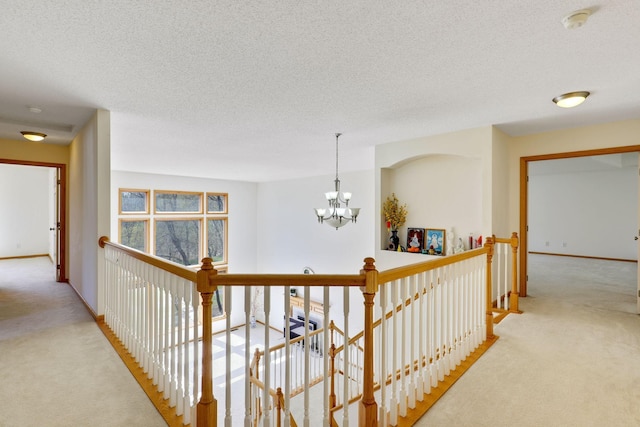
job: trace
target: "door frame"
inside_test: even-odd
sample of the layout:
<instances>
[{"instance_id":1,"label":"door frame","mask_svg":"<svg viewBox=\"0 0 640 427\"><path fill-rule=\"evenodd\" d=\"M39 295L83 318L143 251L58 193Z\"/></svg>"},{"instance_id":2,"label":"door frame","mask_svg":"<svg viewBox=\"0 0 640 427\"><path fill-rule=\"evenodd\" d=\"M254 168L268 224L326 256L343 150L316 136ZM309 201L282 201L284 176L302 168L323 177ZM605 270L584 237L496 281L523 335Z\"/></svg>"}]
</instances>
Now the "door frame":
<instances>
[{"instance_id":1,"label":"door frame","mask_svg":"<svg viewBox=\"0 0 640 427\"><path fill-rule=\"evenodd\" d=\"M58 239L58 262L56 278L57 282L68 282L66 263L66 217L67 219L66 211L67 207L66 196L66 180L67 175L66 171L67 165L62 163L55 163L35 161L8 159L0 158L0 163L27 166L38 166L43 167L56 168L59 179L59 192L58 196L59 204L57 215L58 215L57 221L59 225L57 233Z\"/></svg>"},{"instance_id":2,"label":"door frame","mask_svg":"<svg viewBox=\"0 0 640 427\"><path fill-rule=\"evenodd\" d=\"M527 264L528 246L527 242L528 216L528 163L533 161L563 159L568 158L582 157L611 154L617 154L635 152L640 152L640 145L635 145L631 146L615 147L548 154L520 157L520 225L519 229L520 245L519 262L520 266L519 289L519 296L523 297L527 297L527 275L528 277Z\"/></svg>"}]
</instances>

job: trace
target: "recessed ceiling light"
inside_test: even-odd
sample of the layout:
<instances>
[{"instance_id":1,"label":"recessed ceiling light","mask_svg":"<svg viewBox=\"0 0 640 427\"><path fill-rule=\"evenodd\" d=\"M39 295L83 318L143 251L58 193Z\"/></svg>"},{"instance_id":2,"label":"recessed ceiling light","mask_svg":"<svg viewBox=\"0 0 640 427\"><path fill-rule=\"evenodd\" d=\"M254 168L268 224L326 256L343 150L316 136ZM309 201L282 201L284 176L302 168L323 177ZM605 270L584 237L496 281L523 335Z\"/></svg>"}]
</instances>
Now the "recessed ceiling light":
<instances>
[{"instance_id":1,"label":"recessed ceiling light","mask_svg":"<svg viewBox=\"0 0 640 427\"><path fill-rule=\"evenodd\" d=\"M553 102L560 107L565 108L571 108L579 105L584 102L586 98L591 94L587 91L579 91L577 92L572 92L563 94L553 98Z\"/></svg>"},{"instance_id":2,"label":"recessed ceiling light","mask_svg":"<svg viewBox=\"0 0 640 427\"><path fill-rule=\"evenodd\" d=\"M28 106L28 110L33 113L41 113L42 111L43 110L39 107L34 106L30 106L29 108Z\"/></svg>"},{"instance_id":3,"label":"recessed ceiling light","mask_svg":"<svg viewBox=\"0 0 640 427\"><path fill-rule=\"evenodd\" d=\"M23 131L19 132L23 135L23 137L31 141L38 142L43 140L45 139L47 135L43 133L31 131Z\"/></svg>"}]
</instances>

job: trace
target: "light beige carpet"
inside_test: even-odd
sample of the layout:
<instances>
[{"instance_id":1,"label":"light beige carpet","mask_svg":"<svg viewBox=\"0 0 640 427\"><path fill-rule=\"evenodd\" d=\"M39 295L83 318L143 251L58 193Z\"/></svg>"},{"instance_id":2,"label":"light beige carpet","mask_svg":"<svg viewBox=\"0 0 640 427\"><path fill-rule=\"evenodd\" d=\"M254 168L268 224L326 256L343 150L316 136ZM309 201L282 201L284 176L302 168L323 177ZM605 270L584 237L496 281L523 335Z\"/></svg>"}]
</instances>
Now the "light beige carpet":
<instances>
[{"instance_id":1,"label":"light beige carpet","mask_svg":"<svg viewBox=\"0 0 640 427\"><path fill-rule=\"evenodd\" d=\"M530 257L529 296L520 300L523 315L510 315L494 328L500 339L416 425L421 426L640 426L640 367L640 317L636 313L636 264L536 255ZM55 283L49 260L44 259L0 261L0 426L159 426L166 425L108 343L78 298L67 285ZM234 417L234 424L243 420ZM319 421L315 416L312 425Z\"/></svg>"},{"instance_id":2,"label":"light beige carpet","mask_svg":"<svg viewBox=\"0 0 640 427\"><path fill-rule=\"evenodd\" d=\"M441 427L448 426L533 426L593 427L610 426L640 426L640 317L636 313L636 283L637 265L633 263L538 255L530 255L529 260L529 297L520 299L521 315L511 314L494 329L500 338L474 366L418 421L417 426Z\"/></svg>"},{"instance_id":3,"label":"light beige carpet","mask_svg":"<svg viewBox=\"0 0 640 427\"><path fill-rule=\"evenodd\" d=\"M47 257L28 259L0 260L0 427L59 426L140 426L144 427L167 426L164 421L98 328L94 320L68 284L55 283L53 266Z\"/></svg>"}]
</instances>

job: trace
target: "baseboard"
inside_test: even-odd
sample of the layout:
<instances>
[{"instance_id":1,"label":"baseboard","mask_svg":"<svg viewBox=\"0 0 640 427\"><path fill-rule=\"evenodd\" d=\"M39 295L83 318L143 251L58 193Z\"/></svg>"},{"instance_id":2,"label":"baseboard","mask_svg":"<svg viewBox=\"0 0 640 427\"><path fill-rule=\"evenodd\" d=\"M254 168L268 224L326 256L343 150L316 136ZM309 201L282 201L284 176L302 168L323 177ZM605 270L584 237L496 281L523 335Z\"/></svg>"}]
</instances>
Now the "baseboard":
<instances>
[{"instance_id":1,"label":"baseboard","mask_svg":"<svg viewBox=\"0 0 640 427\"><path fill-rule=\"evenodd\" d=\"M35 254L33 255L11 256L9 257L0 257L0 260L19 259L33 258L42 257L49 257L49 255L47 254Z\"/></svg>"},{"instance_id":2,"label":"baseboard","mask_svg":"<svg viewBox=\"0 0 640 427\"><path fill-rule=\"evenodd\" d=\"M68 281L65 282L68 286L72 287L71 288L81 301L84 305L87 310L94 319L95 320L97 320L99 316L97 314L84 298L72 284Z\"/></svg>"},{"instance_id":3,"label":"baseboard","mask_svg":"<svg viewBox=\"0 0 640 427\"><path fill-rule=\"evenodd\" d=\"M157 410L170 427L183 427L183 417L176 415L175 409L169 406L169 401L164 399L163 394L159 392L153 382L147 375L139 365L135 359L127 350L118 338L104 321L104 317L101 315L101 320L96 322L98 326L131 373Z\"/></svg>"},{"instance_id":4,"label":"baseboard","mask_svg":"<svg viewBox=\"0 0 640 427\"><path fill-rule=\"evenodd\" d=\"M629 259L614 258L602 257L593 256L577 255L569 254L551 253L547 252L529 251L528 254L534 254L554 256L559 256L579 258L593 259L613 261L627 262L631 262L635 263L639 262L637 260Z\"/></svg>"}]
</instances>

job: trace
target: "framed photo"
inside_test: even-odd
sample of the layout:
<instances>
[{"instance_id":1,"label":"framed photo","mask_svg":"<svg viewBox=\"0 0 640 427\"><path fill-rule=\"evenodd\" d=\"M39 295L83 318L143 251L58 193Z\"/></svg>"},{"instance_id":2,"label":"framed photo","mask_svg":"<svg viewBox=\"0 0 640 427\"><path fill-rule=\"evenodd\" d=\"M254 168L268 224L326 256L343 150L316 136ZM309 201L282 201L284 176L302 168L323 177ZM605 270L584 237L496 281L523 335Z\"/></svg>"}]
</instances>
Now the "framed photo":
<instances>
[{"instance_id":1,"label":"framed photo","mask_svg":"<svg viewBox=\"0 0 640 427\"><path fill-rule=\"evenodd\" d=\"M445 253L446 231L443 229L426 229L426 233L425 248L428 252L428 254L435 255L444 255Z\"/></svg>"},{"instance_id":2,"label":"framed photo","mask_svg":"<svg viewBox=\"0 0 640 427\"><path fill-rule=\"evenodd\" d=\"M407 251L414 253L421 253L422 249L424 246L424 236L425 228L407 228Z\"/></svg>"}]
</instances>

